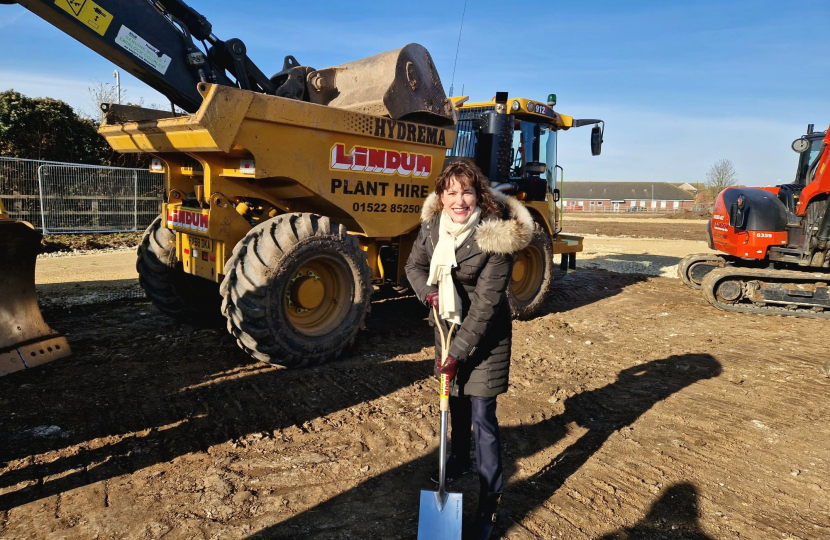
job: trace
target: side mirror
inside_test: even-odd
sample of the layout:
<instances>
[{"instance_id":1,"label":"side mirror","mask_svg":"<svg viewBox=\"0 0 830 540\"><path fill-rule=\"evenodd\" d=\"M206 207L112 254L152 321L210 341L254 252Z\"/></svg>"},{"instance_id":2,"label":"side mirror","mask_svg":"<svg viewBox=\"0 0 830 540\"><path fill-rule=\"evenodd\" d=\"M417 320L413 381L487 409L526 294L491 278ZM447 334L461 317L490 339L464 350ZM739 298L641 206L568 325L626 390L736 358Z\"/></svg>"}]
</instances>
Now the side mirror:
<instances>
[{"instance_id":1,"label":"side mirror","mask_svg":"<svg viewBox=\"0 0 830 540\"><path fill-rule=\"evenodd\" d=\"M730 225L737 230L743 229L745 227L746 217L746 206L739 206L738 203L732 203L730 210Z\"/></svg>"},{"instance_id":2,"label":"side mirror","mask_svg":"<svg viewBox=\"0 0 830 540\"><path fill-rule=\"evenodd\" d=\"M601 147L603 140L603 134L601 128L597 125L592 128L591 135L591 152L593 156L597 156L601 154Z\"/></svg>"},{"instance_id":3,"label":"side mirror","mask_svg":"<svg viewBox=\"0 0 830 540\"><path fill-rule=\"evenodd\" d=\"M797 139L792 143L791 147L795 152L800 154L805 152L809 150L811 145L810 141L803 137L798 139Z\"/></svg>"}]
</instances>

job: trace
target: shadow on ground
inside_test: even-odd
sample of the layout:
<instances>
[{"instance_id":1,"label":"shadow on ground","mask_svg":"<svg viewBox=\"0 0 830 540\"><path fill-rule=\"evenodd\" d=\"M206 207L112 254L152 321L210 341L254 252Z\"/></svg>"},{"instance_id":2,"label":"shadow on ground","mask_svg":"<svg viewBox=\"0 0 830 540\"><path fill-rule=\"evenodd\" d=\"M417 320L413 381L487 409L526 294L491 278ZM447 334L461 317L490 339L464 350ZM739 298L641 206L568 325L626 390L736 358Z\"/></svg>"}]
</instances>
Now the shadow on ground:
<instances>
[{"instance_id":1,"label":"shadow on ground","mask_svg":"<svg viewBox=\"0 0 830 540\"><path fill-rule=\"evenodd\" d=\"M255 433L268 433L291 426L301 427L311 420L391 393L425 378L431 371L431 353L422 360L386 361L399 355L415 353L432 346L432 332L424 320L427 311L412 297L375 303L367 331L361 332L357 343L337 363L303 370L279 370L258 362L241 351L225 329L204 329L175 323L159 314L146 300L45 311L52 327L68 335L74 354L69 358L0 378L0 472L14 460L21 460L0 475L0 509L5 510L65 491L121 475ZM370 366L372 378L365 377Z\"/></svg>"},{"instance_id":2,"label":"shadow on ground","mask_svg":"<svg viewBox=\"0 0 830 540\"><path fill-rule=\"evenodd\" d=\"M38 284L36 288L39 304L44 308L66 306L74 306L84 304L96 304L131 298L140 299L145 297L137 279L131 279L60 283Z\"/></svg>"},{"instance_id":3,"label":"shadow on ground","mask_svg":"<svg viewBox=\"0 0 830 540\"><path fill-rule=\"evenodd\" d=\"M615 431L632 424L656 403L697 382L716 377L721 373L721 364L709 354L686 354L653 361L621 371L614 383L575 395L566 400L563 414L535 424L502 429L505 452L511 459L505 461L505 474L509 479L516 471L515 460L539 453L558 443L567 435L569 423L574 422L588 431L533 476L508 485L505 490L503 511L498 526L501 533L513 523L518 523L552 496L568 478L579 470ZM418 498L420 489L435 490L426 478L436 466L437 454L432 453L379 475L309 510L251 536L247 540L282 539L411 539L417 536ZM477 479L469 478L452 488L464 492L465 515L468 523L476 502ZM673 506L667 502L656 506L650 515ZM688 490L670 494L670 499L682 495L688 500ZM631 530L644 530L652 522L644 520L642 526Z\"/></svg>"},{"instance_id":4,"label":"shadow on ground","mask_svg":"<svg viewBox=\"0 0 830 540\"><path fill-rule=\"evenodd\" d=\"M632 527L628 527L601 537L599 540L715 540L702 531L699 522L698 499L697 490L694 485L687 483L680 483L672 486L665 490L661 496L652 506L647 515Z\"/></svg>"}]
</instances>

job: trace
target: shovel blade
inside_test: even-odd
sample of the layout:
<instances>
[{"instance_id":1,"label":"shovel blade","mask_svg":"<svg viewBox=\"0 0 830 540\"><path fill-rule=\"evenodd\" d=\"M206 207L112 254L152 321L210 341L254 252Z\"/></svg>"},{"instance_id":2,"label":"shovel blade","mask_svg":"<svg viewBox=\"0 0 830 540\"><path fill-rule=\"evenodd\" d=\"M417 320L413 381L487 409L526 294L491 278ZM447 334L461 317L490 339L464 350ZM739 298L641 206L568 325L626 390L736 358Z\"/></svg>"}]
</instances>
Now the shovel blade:
<instances>
[{"instance_id":1,"label":"shovel blade","mask_svg":"<svg viewBox=\"0 0 830 540\"><path fill-rule=\"evenodd\" d=\"M440 511L435 491L422 490L420 497L420 506L418 532L417 540L461 540L462 530L462 516L463 506L461 493L445 493L446 499L442 509Z\"/></svg>"}]
</instances>

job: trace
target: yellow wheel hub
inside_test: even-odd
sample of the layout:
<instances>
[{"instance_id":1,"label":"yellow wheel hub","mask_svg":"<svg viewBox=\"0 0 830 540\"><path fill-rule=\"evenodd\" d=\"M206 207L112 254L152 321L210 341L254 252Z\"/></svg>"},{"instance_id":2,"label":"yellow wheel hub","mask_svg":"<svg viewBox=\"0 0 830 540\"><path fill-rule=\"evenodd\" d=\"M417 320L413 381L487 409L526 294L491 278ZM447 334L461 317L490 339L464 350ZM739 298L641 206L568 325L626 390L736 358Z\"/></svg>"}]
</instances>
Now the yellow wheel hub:
<instances>
[{"instance_id":1,"label":"yellow wheel hub","mask_svg":"<svg viewBox=\"0 0 830 540\"><path fill-rule=\"evenodd\" d=\"M325 289L320 278L313 274L299 278L291 289L291 297L300 309L314 309L320 306L325 296Z\"/></svg>"},{"instance_id":2,"label":"yellow wheel hub","mask_svg":"<svg viewBox=\"0 0 830 540\"><path fill-rule=\"evenodd\" d=\"M348 310L352 289L351 274L344 263L329 257L316 257L303 262L289 281L285 297L285 308L289 322L300 333L310 336L322 336L334 330L340 323Z\"/></svg>"},{"instance_id":3,"label":"yellow wheel hub","mask_svg":"<svg viewBox=\"0 0 830 540\"><path fill-rule=\"evenodd\" d=\"M512 282L520 282L524 279L526 272L525 263L524 259L516 261L513 268L512 275Z\"/></svg>"},{"instance_id":4,"label":"yellow wheel hub","mask_svg":"<svg viewBox=\"0 0 830 540\"><path fill-rule=\"evenodd\" d=\"M521 302L527 302L533 299L540 289L544 276L544 259L542 253L535 247L529 246L517 254L511 277L511 287L514 297Z\"/></svg>"}]
</instances>

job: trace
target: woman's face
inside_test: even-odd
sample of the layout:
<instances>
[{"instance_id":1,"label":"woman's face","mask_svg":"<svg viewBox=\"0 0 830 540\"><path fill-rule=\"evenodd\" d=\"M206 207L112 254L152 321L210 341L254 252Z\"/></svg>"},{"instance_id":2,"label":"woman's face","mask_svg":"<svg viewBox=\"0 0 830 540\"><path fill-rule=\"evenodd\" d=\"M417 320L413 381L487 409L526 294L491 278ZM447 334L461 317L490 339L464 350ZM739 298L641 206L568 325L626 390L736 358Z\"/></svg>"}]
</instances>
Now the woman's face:
<instances>
[{"instance_id":1,"label":"woman's face","mask_svg":"<svg viewBox=\"0 0 830 540\"><path fill-rule=\"evenodd\" d=\"M445 210L455 223L463 223L468 219L476 207L477 201L475 190L472 186L465 187L454 177L452 177L449 187L441 193L441 201Z\"/></svg>"}]
</instances>

